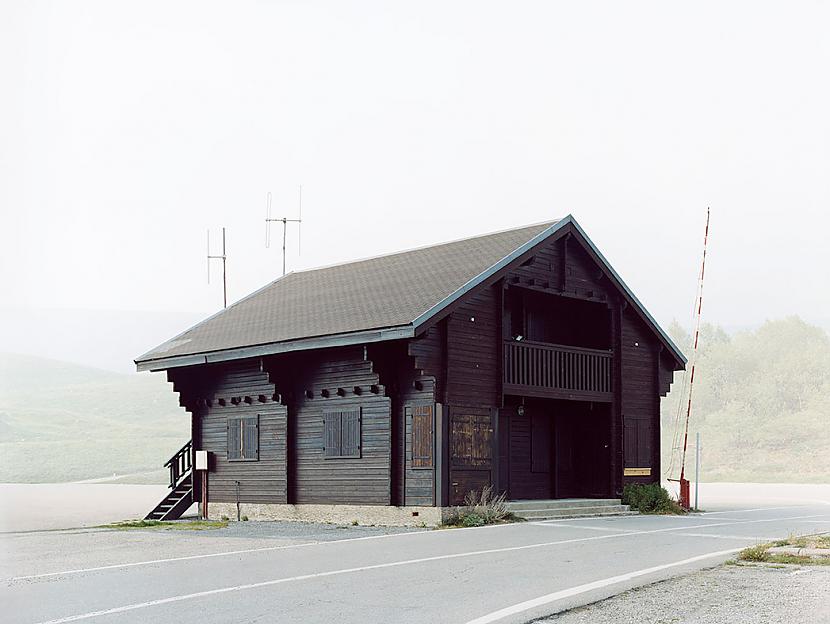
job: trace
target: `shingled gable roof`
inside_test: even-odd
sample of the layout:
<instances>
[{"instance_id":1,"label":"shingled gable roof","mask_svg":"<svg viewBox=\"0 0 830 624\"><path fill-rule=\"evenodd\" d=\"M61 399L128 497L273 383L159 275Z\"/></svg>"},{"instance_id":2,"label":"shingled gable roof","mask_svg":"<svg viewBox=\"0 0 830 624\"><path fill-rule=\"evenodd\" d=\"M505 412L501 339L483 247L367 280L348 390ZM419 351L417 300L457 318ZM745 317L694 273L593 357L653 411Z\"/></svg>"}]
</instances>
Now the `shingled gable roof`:
<instances>
[{"instance_id":1,"label":"shingled gable roof","mask_svg":"<svg viewBox=\"0 0 830 624\"><path fill-rule=\"evenodd\" d=\"M625 292L678 360L685 363L683 355L610 266L570 214L563 219L332 266L289 273L134 360L139 370L156 370L300 350L414 337L421 326L458 299L543 241L570 224L583 237L602 265Z\"/></svg>"}]
</instances>

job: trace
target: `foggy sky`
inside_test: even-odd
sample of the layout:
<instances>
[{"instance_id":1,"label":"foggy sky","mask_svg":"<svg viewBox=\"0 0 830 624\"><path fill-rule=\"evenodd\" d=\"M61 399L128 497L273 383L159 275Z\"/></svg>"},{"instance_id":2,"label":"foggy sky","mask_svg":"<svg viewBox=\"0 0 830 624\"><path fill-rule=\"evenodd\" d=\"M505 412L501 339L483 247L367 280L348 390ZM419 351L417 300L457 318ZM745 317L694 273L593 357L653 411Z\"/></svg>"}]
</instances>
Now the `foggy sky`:
<instances>
[{"instance_id":1,"label":"foggy sky","mask_svg":"<svg viewBox=\"0 0 830 624\"><path fill-rule=\"evenodd\" d=\"M829 5L821 3L445 3L201 2L5 2L0 5L0 193L3 239L0 248L1 307L19 319L34 310L48 326L51 308L144 311L196 319L221 307L221 280L205 283L205 229L227 226L231 301L280 276L279 244L263 248L265 195L274 192L274 216L296 216L298 184L304 185L302 256L297 257L296 230L289 233L289 270L317 266L540 221L572 213L660 323L687 320L694 296L706 206L713 208L704 314L711 321L740 328L793 313L822 324L830 317L828 222L830 156Z\"/></svg>"}]
</instances>

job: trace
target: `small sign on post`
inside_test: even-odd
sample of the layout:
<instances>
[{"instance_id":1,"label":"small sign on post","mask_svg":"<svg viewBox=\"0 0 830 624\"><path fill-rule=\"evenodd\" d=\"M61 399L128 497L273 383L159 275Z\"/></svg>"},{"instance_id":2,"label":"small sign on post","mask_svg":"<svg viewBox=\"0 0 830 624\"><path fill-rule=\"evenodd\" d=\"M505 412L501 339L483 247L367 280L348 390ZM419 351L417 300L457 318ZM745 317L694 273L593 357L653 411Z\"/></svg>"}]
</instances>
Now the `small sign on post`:
<instances>
[{"instance_id":1,"label":"small sign on post","mask_svg":"<svg viewBox=\"0 0 830 624\"><path fill-rule=\"evenodd\" d=\"M195 453L195 469L199 470L208 471L208 451L204 450L196 450Z\"/></svg>"},{"instance_id":2,"label":"small sign on post","mask_svg":"<svg viewBox=\"0 0 830 624\"><path fill-rule=\"evenodd\" d=\"M194 467L200 476L201 492L201 515L204 520L208 520L208 482L209 460L209 452L205 450L196 450L194 453Z\"/></svg>"}]
</instances>

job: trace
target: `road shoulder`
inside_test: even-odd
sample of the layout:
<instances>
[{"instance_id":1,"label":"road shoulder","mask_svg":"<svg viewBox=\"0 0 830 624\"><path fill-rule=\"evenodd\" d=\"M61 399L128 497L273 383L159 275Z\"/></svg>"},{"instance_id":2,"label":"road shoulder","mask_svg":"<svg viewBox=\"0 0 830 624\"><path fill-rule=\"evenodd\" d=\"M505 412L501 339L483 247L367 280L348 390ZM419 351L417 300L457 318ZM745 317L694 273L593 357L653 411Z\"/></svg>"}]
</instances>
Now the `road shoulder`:
<instances>
[{"instance_id":1,"label":"road shoulder","mask_svg":"<svg viewBox=\"0 0 830 624\"><path fill-rule=\"evenodd\" d=\"M830 566L768 565L726 565L693 573L630 590L604 600L535 621L556 624L617 624L621 623L656 624L676 623L681 624L757 624L771 622L830 624Z\"/></svg>"}]
</instances>

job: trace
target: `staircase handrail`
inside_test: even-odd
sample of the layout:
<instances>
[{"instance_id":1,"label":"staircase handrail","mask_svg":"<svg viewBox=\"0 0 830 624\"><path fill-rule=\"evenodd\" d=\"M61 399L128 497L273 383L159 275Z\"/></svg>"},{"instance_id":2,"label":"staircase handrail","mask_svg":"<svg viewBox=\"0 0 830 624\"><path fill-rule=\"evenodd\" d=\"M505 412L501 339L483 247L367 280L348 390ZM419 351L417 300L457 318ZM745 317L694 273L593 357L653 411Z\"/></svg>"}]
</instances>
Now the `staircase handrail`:
<instances>
[{"instance_id":1,"label":"staircase handrail","mask_svg":"<svg viewBox=\"0 0 830 624\"><path fill-rule=\"evenodd\" d=\"M163 466L170 468L170 482L169 486L172 490L178 485L182 478L189 474L192 466L192 439L186 442Z\"/></svg>"}]
</instances>

